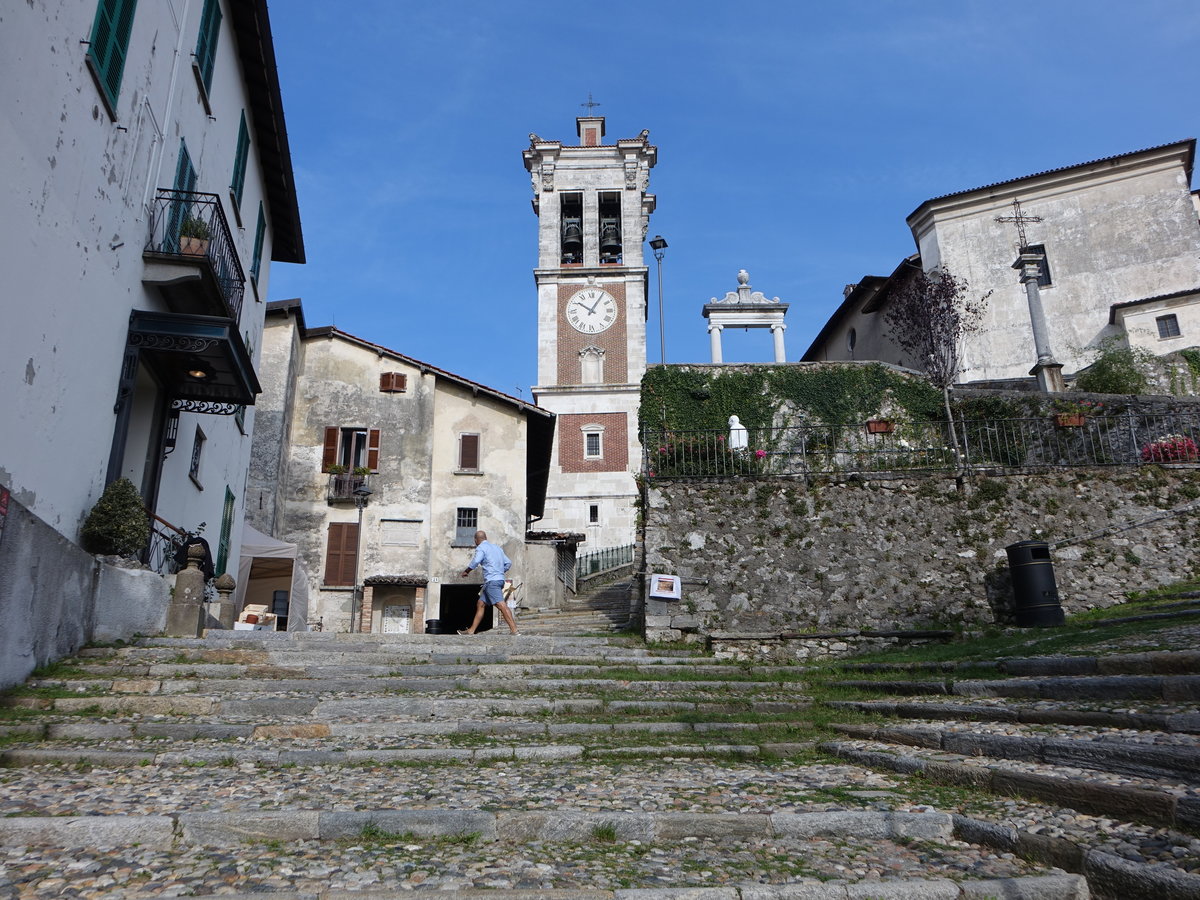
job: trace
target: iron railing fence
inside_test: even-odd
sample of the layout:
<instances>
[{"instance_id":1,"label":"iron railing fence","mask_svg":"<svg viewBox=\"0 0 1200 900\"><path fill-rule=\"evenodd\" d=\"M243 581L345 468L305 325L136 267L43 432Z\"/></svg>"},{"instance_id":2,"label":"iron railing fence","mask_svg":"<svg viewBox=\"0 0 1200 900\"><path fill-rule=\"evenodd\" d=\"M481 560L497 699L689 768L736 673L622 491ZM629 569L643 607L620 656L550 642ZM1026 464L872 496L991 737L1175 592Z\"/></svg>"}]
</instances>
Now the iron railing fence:
<instances>
[{"instance_id":1,"label":"iron railing fence","mask_svg":"<svg viewBox=\"0 0 1200 900\"><path fill-rule=\"evenodd\" d=\"M861 474L919 471L994 470L1051 467L1130 466L1160 463L1196 463L1200 458L1200 414L1190 410L1169 414L1130 413L1079 418L1051 416L1010 419L954 419L954 433L946 422L861 423L838 425L809 425L748 430L744 448L730 449L730 435L724 431L644 431L642 437L645 475L651 478L731 477L760 475Z\"/></svg>"},{"instance_id":2,"label":"iron railing fence","mask_svg":"<svg viewBox=\"0 0 1200 900\"><path fill-rule=\"evenodd\" d=\"M629 544L620 546L591 551L578 555L576 561L576 573L579 578L590 576L611 569L633 563L635 545Z\"/></svg>"},{"instance_id":3,"label":"iron railing fence","mask_svg":"<svg viewBox=\"0 0 1200 900\"><path fill-rule=\"evenodd\" d=\"M205 259L213 272L225 301L228 318L239 319L245 288L245 276L219 196L215 194L159 188L152 203L150 213L150 233L145 252L181 258L192 257Z\"/></svg>"}]
</instances>

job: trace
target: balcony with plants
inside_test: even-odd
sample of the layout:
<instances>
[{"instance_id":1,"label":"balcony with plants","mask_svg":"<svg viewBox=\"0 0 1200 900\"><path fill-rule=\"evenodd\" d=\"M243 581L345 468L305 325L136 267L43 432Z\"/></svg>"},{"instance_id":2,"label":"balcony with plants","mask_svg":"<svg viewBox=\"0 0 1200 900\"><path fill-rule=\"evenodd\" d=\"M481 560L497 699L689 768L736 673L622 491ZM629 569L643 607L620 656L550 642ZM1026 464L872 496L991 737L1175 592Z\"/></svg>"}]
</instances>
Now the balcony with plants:
<instances>
[{"instance_id":1,"label":"balcony with plants","mask_svg":"<svg viewBox=\"0 0 1200 900\"><path fill-rule=\"evenodd\" d=\"M338 464L329 466L326 470L329 479L327 489L327 502L331 504L354 502L361 496L362 489L373 492L371 471L368 467L360 466L349 469L345 466Z\"/></svg>"},{"instance_id":2,"label":"balcony with plants","mask_svg":"<svg viewBox=\"0 0 1200 900\"><path fill-rule=\"evenodd\" d=\"M171 189L159 189L151 206L148 238L143 254L146 265L142 280L159 288L171 312L220 317L235 320L239 317L245 289L245 274L237 254L233 238L218 195Z\"/></svg>"}]
</instances>

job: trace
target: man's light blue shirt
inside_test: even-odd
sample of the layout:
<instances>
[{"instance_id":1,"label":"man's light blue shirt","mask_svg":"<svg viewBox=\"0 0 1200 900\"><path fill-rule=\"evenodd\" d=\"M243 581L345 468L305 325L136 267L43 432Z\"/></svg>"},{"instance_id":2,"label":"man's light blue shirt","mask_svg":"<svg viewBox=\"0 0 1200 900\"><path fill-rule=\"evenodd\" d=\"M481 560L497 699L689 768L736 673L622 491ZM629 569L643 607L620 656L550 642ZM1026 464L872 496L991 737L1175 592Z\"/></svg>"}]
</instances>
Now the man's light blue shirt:
<instances>
[{"instance_id":1,"label":"man's light blue shirt","mask_svg":"<svg viewBox=\"0 0 1200 900\"><path fill-rule=\"evenodd\" d=\"M512 563L500 547L485 540L477 546L473 557L467 569L473 569L482 564L483 573L485 581L503 581L506 573L511 567Z\"/></svg>"}]
</instances>

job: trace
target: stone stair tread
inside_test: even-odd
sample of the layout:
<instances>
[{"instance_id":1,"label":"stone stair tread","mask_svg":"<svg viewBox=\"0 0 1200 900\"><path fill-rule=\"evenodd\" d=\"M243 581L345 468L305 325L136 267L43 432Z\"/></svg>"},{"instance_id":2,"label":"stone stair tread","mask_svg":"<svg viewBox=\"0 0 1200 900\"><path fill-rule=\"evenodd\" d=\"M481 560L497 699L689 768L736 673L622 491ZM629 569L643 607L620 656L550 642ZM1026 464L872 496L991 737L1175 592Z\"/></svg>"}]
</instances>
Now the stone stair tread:
<instances>
[{"instance_id":1,"label":"stone stair tread","mask_svg":"<svg viewBox=\"0 0 1200 900\"><path fill-rule=\"evenodd\" d=\"M967 702L930 697L926 698L915 697L904 700L828 701L827 705L836 709L850 709L873 714L907 718L963 719L977 721L1015 722L1038 725L1075 725L1200 734L1200 714L1194 705L1139 702L1131 703L1125 702L1107 708L1097 702L1087 704L1092 708L1080 709L1078 705L1056 700L1037 700L1014 703L1011 698L976 697Z\"/></svg>"},{"instance_id":2,"label":"stone stair tread","mask_svg":"<svg viewBox=\"0 0 1200 900\"><path fill-rule=\"evenodd\" d=\"M1194 830L1200 823L1200 795L1195 786L1175 780L1121 775L1082 768L967 755L859 738L824 743L822 748L842 758L911 774L919 773L933 780L988 789L1002 794L1034 797L1090 814Z\"/></svg>"},{"instance_id":3,"label":"stone stair tread","mask_svg":"<svg viewBox=\"0 0 1200 900\"><path fill-rule=\"evenodd\" d=\"M1194 742L1146 743L1154 735L1139 734L1136 740L1090 733L1058 734L1013 733L1012 729L993 731L982 728L956 730L934 725L907 724L890 726L860 725L833 725L835 729L849 736L965 755L979 760L1020 761L1054 767L1069 767L1121 776L1196 784L1200 773L1200 747Z\"/></svg>"}]
</instances>

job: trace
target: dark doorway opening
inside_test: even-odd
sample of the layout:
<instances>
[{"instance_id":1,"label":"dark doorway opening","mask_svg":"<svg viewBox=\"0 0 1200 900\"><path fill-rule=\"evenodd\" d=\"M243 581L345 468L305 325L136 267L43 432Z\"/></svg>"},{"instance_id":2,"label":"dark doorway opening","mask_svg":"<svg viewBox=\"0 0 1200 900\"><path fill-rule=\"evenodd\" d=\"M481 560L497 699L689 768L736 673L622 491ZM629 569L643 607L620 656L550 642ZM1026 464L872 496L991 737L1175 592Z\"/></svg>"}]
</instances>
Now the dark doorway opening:
<instances>
[{"instance_id":1,"label":"dark doorway opening","mask_svg":"<svg viewBox=\"0 0 1200 900\"><path fill-rule=\"evenodd\" d=\"M466 585L443 585L441 589L440 610L440 619L443 633L455 634L461 629L469 628L475 616L481 585L476 584ZM494 611L486 610L478 629L478 634L492 629Z\"/></svg>"}]
</instances>

